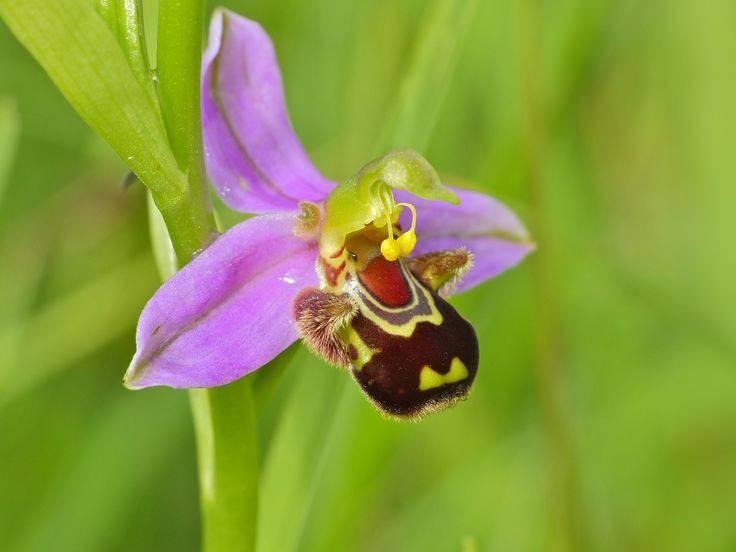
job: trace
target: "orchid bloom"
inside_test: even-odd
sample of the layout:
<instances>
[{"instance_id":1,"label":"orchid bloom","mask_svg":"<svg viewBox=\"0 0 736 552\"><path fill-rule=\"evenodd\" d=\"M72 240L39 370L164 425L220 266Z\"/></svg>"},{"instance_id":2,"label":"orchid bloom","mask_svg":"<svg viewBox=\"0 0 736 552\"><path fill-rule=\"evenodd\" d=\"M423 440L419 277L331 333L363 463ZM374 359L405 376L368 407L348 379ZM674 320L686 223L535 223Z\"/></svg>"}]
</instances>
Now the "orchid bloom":
<instances>
[{"instance_id":1,"label":"orchid bloom","mask_svg":"<svg viewBox=\"0 0 736 552\"><path fill-rule=\"evenodd\" d=\"M339 185L322 176L309 160L292 129L286 110L280 73L270 38L258 24L222 9L214 14L202 74L202 120L207 172L222 200L233 209L256 215L228 230L165 283L145 306L137 328L137 350L124 381L133 389L157 385L185 388L220 386L248 374L269 362L300 337L309 349L332 364L347 368L368 397L384 414L400 418L413 418L448 405L467 395L478 368L478 345L474 330L443 297L469 289L519 263L532 249L526 229L508 208L484 194L443 186L429 162L410 150L395 151L367 164L354 177Z\"/></svg>"}]
</instances>

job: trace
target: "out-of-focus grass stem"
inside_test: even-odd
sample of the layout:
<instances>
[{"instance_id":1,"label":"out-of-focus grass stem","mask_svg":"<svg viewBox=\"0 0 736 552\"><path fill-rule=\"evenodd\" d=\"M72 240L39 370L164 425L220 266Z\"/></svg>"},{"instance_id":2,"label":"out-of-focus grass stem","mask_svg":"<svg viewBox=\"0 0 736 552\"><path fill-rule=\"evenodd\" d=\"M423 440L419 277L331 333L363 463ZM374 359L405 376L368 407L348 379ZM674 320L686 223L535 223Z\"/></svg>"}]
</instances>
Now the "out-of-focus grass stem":
<instances>
[{"instance_id":1,"label":"out-of-focus grass stem","mask_svg":"<svg viewBox=\"0 0 736 552\"><path fill-rule=\"evenodd\" d=\"M566 418L564 394L564 373L559 332L560 320L554 273L557 246L549 221L547 180L545 172L549 118L542 77L541 49L543 28L539 0L519 0L518 5L520 47L524 109L524 138L528 168L529 188L532 210L532 234L539 245L533 259L536 329L536 376L547 449L549 456L549 537L554 550L584 550L584 529L578 503L578 489L574 449L569 424Z\"/></svg>"},{"instance_id":2,"label":"out-of-focus grass stem","mask_svg":"<svg viewBox=\"0 0 736 552\"><path fill-rule=\"evenodd\" d=\"M55 373L103 347L129 330L129 322L150 290L153 274L148 256L144 255L129 260L123 265L45 305L43 309L29 317L0 326L0 406Z\"/></svg>"}]
</instances>

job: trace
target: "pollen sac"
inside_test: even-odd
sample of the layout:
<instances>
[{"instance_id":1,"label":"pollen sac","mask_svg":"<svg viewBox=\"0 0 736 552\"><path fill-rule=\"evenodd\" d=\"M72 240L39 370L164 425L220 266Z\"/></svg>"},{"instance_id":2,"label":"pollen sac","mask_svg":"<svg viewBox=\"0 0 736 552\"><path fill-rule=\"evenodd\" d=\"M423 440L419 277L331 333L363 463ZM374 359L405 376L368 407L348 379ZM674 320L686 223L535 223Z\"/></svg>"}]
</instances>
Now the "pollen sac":
<instances>
[{"instance_id":1,"label":"pollen sac","mask_svg":"<svg viewBox=\"0 0 736 552\"><path fill-rule=\"evenodd\" d=\"M409 272L403 262L391 262L377 256L357 276L353 289L354 296L360 307L345 333L353 376L370 400L385 414L398 418L416 418L447 407L467 396L477 372L479 357L478 343L474 329L453 307Z\"/></svg>"}]
</instances>

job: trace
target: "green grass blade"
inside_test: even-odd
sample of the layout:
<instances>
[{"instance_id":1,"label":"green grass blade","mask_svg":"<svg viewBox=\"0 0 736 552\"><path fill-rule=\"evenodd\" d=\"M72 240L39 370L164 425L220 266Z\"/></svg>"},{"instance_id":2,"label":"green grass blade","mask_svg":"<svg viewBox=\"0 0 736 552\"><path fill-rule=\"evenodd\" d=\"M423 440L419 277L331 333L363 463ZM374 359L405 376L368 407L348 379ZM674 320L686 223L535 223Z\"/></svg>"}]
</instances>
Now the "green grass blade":
<instances>
[{"instance_id":1,"label":"green grass blade","mask_svg":"<svg viewBox=\"0 0 736 552\"><path fill-rule=\"evenodd\" d=\"M409 147L420 151L424 150L435 125L462 46L475 9L476 0L435 0L427 10L415 49L398 92L397 103L379 143L378 151L402 147Z\"/></svg>"},{"instance_id":2,"label":"green grass blade","mask_svg":"<svg viewBox=\"0 0 736 552\"><path fill-rule=\"evenodd\" d=\"M83 285L45 306L26 320L20 320L0 326L0 405L25 390L45 380L58 371L79 361L130 330L131 324L149 294L156 279L149 255L144 254L111 271L103 277Z\"/></svg>"},{"instance_id":3,"label":"green grass blade","mask_svg":"<svg viewBox=\"0 0 736 552\"><path fill-rule=\"evenodd\" d=\"M0 202L4 193L12 164L14 160L20 131L20 122L14 102L8 99L4 99L0 98Z\"/></svg>"}]
</instances>

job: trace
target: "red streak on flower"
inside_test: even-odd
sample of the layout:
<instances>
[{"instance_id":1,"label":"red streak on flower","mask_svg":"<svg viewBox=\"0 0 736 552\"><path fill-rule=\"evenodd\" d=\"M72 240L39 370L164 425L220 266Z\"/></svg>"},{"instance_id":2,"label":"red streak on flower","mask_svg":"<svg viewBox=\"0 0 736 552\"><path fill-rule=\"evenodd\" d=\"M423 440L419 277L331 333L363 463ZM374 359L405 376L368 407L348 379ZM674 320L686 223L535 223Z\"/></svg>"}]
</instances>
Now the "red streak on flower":
<instances>
[{"instance_id":1,"label":"red streak on flower","mask_svg":"<svg viewBox=\"0 0 736 552\"><path fill-rule=\"evenodd\" d=\"M358 274L361 282L380 302L389 307L399 307L408 304L411 299L409 287L401 271L399 263L389 261L380 255L369 262L365 269Z\"/></svg>"},{"instance_id":2,"label":"red streak on flower","mask_svg":"<svg viewBox=\"0 0 736 552\"><path fill-rule=\"evenodd\" d=\"M324 275L327 284L333 287L337 285L337 280L345 267L345 260L337 267L331 265L320 256L320 262Z\"/></svg>"}]
</instances>

